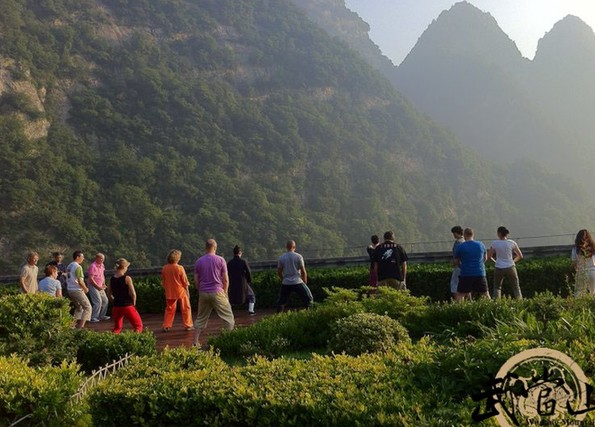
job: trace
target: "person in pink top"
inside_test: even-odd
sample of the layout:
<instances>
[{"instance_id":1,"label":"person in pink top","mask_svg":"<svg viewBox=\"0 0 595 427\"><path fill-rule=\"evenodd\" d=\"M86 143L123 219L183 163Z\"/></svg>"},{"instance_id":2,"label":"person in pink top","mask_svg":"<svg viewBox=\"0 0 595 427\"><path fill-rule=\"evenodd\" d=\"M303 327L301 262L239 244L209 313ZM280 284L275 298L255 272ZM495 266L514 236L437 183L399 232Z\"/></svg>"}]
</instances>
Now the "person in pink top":
<instances>
[{"instance_id":1,"label":"person in pink top","mask_svg":"<svg viewBox=\"0 0 595 427\"><path fill-rule=\"evenodd\" d=\"M106 287L105 280L105 264L104 266L105 256L101 253L97 253L94 262L91 263L88 270L88 279L87 283L89 290L89 296L92 306L92 312L90 322L94 323L103 320L108 320L111 318L105 314L107 314L108 306L109 302L108 297L105 291Z\"/></svg>"},{"instance_id":2,"label":"person in pink top","mask_svg":"<svg viewBox=\"0 0 595 427\"><path fill-rule=\"evenodd\" d=\"M180 302L180 307L182 314L183 324L186 331L193 330L191 309L189 295L189 282L184 267L178 264L181 258L181 251L175 249L170 251L167 257L167 263L162 270L162 285L165 291L166 305L164 319L162 327L164 332L168 332L172 326L178 301Z\"/></svg>"},{"instance_id":3,"label":"person in pink top","mask_svg":"<svg viewBox=\"0 0 595 427\"><path fill-rule=\"evenodd\" d=\"M234 317L228 297L228 289L229 283L226 260L223 257L216 255L217 243L213 238L206 241L205 250L205 254L195 262L194 273L195 284L199 293L198 312L195 324L194 346L198 346L200 333L205 328L213 308L217 314L226 324L228 330L233 330L235 322Z\"/></svg>"}]
</instances>

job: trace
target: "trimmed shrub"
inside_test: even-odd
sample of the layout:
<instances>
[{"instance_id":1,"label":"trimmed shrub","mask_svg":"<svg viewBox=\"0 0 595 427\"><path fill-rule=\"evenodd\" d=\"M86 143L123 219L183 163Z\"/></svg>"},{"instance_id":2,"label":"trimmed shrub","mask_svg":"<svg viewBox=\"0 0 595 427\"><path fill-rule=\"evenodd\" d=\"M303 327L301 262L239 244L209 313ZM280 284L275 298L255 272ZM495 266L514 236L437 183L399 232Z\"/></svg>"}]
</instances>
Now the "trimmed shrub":
<instances>
[{"instance_id":1,"label":"trimmed shrub","mask_svg":"<svg viewBox=\"0 0 595 427\"><path fill-rule=\"evenodd\" d=\"M213 426L234 425L246 425L243 418L246 414L243 403L246 389L245 383L237 372L224 363L219 357L210 352L202 352L196 349L182 349L170 351L166 349L162 354L147 358L137 358L91 391L89 401L94 425L110 425L114 426L138 424L148 426L179 425L209 425Z\"/></svg>"},{"instance_id":2,"label":"trimmed shrub","mask_svg":"<svg viewBox=\"0 0 595 427\"><path fill-rule=\"evenodd\" d=\"M69 311L69 300L62 298L55 298L45 294L36 294L32 295L21 294L0 297L0 355L8 355L14 353L28 359L31 365L41 365L61 362L63 360L74 360L76 348L69 336L73 321Z\"/></svg>"},{"instance_id":3,"label":"trimmed shrub","mask_svg":"<svg viewBox=\"0 0 595 427\"><path fill-rule=\"evenodd\" d=\"M88 373L113 361L118 360L128 354L134 354L139 356L152 355L156 353L156 339L151 331L143 331L141 334L130 331L125 331L120 334L106 333L99 333L87 330L77 330L75 335L78 346L76 357L78 362L83 370Z\"/></svg>"},{"instance_id":4,"label":"trimmed shrub","mask_svg":"<svg viewBox=\"0 0 595 427\"><path fill-rule=\"evenodd\" d=\"M381 315L370 313L356 313L345 318L339 319L332 328L333 335L329 343L329 348L332 352L339 353L344 353L355 356L365 353L381 352L386 351L398 342L410 342L407 330L397 321L385 315Z\"/></svg>"},{"instance_id":5,"label":"trimmed shrub","mask_svg":"<svg viewBox=\"0 0 595 427\"><path fill-rule=\"evenodd\" d=\"M17 295L21 293L20 288L18 284L0 284L0 297L4 296L13 295Z\"/></svg>"},{"instance_id":6,"label":"trimmed shrub","mask_svg":"<svg viewBox=\"0 0 595 427\"><path fill-rule=\"evenodd\" d=\"M264 425L290 426L301 425L419 425L429 426L452 425L470 425L470 399L454 401L435 389L429 388L422 390L411 383L411 373L419 364L432 365L436 353L425 341L417 345L399 344L386 353L363 355L357 358L343 355L333 356L314 355L308 360L254 358L248 366L226 367L213 352L201 354L193 350L136 360L102 383L92 391L89 399L94 425L121 425L140 424L148 426L171 425L210 425L214 426L243 425L249 426ZM200 362L186 370L180 370L194 355ZM147 374L147 366L156 366L154 372ZM439 418L433 412L442 407Z\"/></svg>"},{"instance_id":7,"label":"trimmed shrub","mask_svg":"<svg viewBox=\"0 0 595 427\"><path fill-rule=\"evenodd\" d=\"M248 328L239 328L232 331L225 331L218 337L210 338L208 342L220 351L222 356L226 357L260 355L271 357L276 357L288 352L324 349L332 335L330 327L336 320L357 312L361 308L356 304L347 304L327 305L323 304L312 309L284 313L267 317Z\"/></svg>"},{"instance_id":8,"label":"trimmed shrub","mask_svg":"<svg viewBox=\"0 0 595 427\"><path fill-rule=\"evenodd\" d=\"M0 357L0 425L10 425L23 417L27 417L17 425L32 426L52 426L81 425L84 420L88 421L87 409L84 405L74 406L69 403L70 397L75 394L82 382L82 378L75 363L63 363L59 366L35 368L28 366L28 361L15 356L9 357Z\"/></svg>"}]
</instances>

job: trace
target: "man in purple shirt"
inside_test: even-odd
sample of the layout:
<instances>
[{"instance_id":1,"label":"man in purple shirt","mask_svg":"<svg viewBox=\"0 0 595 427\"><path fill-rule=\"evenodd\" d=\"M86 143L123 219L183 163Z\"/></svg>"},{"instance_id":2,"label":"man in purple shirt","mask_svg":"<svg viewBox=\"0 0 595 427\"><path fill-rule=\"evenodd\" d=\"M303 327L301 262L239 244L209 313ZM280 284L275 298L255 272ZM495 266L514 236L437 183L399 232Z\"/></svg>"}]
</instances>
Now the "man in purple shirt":
<instances>
[{"instance_id":1,"label":"man in purple shirt","mask_svg":"<svg viewBox=\"0 0 595 427\"><path fill-rule=\"evenodd\" d=\"M194 346L198 346L200 333L205 328L213 308L217 314L227 325L227 330L233 330L235 321L231 306L228 299L228 287L229 283L227 269L227 265L225 259L220 256L216 255L217 243L213 238L206 241L205 250L205 254L195 262L194 271L194 281L199 294L198 312L195 324Z\"/></svg>"}]
</instances>

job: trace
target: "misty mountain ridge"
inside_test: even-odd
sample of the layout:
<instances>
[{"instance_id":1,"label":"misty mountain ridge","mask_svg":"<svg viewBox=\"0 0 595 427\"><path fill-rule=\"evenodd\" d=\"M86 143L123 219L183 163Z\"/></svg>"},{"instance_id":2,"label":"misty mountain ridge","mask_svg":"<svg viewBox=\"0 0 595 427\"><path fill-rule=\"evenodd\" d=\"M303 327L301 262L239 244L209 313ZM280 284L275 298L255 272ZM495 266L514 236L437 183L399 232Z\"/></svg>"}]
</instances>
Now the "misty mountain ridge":
<instances>
[{"instance_id":1,"label":"misty mountain ridge","mask_svg":"<svg viewBox=\"0 0 595 427\"><path fill-rule=\"evenodd\" d=\"M560 21L541 39L534 61L523 58L513 41L502 31L493 17L468 3L462 1L443 13L429 26L410 53L396 71L395 84L413 103L440 123L449 127L467 144L490 158L504 162L525 158L536 160L552 170L567 174L587 173L595 160L595 152L592 146L593 120L587 119L595 114L595 38L592 29L577 17L569 16Z\"/></svg>"}]
</instances>

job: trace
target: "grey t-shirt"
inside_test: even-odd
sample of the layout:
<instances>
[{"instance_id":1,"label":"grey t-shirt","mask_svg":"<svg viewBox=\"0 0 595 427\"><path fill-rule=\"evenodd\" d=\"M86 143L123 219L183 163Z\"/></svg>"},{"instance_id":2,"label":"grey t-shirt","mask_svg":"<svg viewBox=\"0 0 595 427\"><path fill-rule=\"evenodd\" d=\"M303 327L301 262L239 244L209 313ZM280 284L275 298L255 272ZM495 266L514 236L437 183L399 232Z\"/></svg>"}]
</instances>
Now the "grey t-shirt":
<instances>
[{"instance_id":1,"label":"grey t-shirt","mask_svg":"<svg viewBox=\"0 0 595 427\"><path fill-rule=\"evenodd\" d=\"M283 276L282 285L293 285L303 283L300 274L300 267L304 267L304 262L303 257L299 254L295 252L287 252L281 256L278 261L278 268L283 268Z\"/></svg>"}]
</instances>

